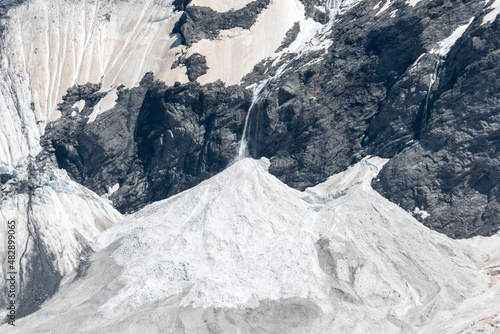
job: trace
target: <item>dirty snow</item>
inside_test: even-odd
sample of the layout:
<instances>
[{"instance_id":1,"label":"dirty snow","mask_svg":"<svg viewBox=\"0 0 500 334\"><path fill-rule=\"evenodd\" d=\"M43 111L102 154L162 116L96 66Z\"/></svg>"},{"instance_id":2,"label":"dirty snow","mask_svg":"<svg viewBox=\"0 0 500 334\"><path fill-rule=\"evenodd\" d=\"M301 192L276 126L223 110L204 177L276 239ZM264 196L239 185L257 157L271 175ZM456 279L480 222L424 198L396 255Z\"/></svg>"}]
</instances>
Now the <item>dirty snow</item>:
<instances>
[{"instance_id":1,"label":"dirty snow","mask_svg":"<svg viewBox=\"0 0 500 334\"><path fill-rule=\"evenodd\" d=\"M135 330L158 327L175 333L179 322L196 324L198 332L209 332L201 320L215 308L223 313L244 311L254 315L252 322L262 321L260 309L269 303L287 309L288 319L299 319L302 310L316 319L303 328L290 332L350 332L425 333L438 331L453 324L465 323L487 311L485 306L498 299L498 285L488 288L491 278L482 271L491 265L486 254L498 253L498 240L487 238L470 242L455 241L426 228L409 214L374 191L369 184L387 160L371 157L317 186L302 192L289 188L267 172L268 160L243 159L221 173L193 188L168 199L150 205L104 232L93 243L95 253L86 279L64 285L59 293L40 311L19 321L19 327L28 326L32 330L55 328L70 332L76 324L87 331L123 327ZM250 332L248 320L232 313L234 322L228 323L221 318L213 320L220 330ZM290 300L300 301L301 311L286 308ZM141 314L141 321L130 323L130 315Z\"/></svg>"}]
</instances>

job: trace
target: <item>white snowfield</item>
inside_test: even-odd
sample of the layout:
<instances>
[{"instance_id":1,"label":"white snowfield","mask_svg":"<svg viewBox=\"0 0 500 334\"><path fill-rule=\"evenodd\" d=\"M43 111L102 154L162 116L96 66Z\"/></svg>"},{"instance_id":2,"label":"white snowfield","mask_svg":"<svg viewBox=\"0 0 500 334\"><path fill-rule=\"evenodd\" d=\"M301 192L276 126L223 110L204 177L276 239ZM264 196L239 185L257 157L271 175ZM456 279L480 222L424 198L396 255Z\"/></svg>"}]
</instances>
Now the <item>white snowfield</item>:
<instances>
[{"instance_id":1,"label":"white snowfield","mask_svg":"<svg viewBox=\"0 0 500 334\"><path fill-rule=\"evenodd\" d=\"M150 205L99 235L93 243L94 254L90 257L91 265L85 275L74 280L75 273L68 275L59 292L37 312L16 322L16 332L89 333L135 333L146 330L159 333L409 333L455 333L500 305L500 284L492 284L494 276L482 271L500 259L499 237L477 238L471 241L455 241L426 228L409 214L374 191L369 184L386 161L375 157L365 160L319 185L302 192L289 188L267 172L268 160L241 159L221 173L193 188L168 199Z\"/></svg>"}]
</instances>

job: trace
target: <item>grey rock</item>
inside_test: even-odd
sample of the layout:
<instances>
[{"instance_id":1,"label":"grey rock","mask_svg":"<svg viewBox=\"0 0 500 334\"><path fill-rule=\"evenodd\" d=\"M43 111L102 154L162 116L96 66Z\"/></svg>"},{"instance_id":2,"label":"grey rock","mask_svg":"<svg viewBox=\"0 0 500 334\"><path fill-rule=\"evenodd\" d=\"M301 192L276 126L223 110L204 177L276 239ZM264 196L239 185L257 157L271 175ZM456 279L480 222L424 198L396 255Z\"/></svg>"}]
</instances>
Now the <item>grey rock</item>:
<instances>
[{"instance_id":1,"label":"grey rock","mask_svg":"<svg viewBox=\"0 0 500 334\"><path fill-rule=\"evenodd\" d=\"M42 141L45 150L40 156L53 155L59 167L66 169L72 178L101 195L106 194L113 185L120 184L120 188L110 196L115 207L122 212L134 211L149 203L165 198L193 186L225 168L236 155L237 133L241 133L246 110L249 106L249 93L236 86L227 88L220 82L204 86L194 83L170 87L153 80L153 74L147 74L137 88L119 90L117 104L113 109L98 116L94 122L87 123L85 119L65 116L49 125Z\"/></svg>"},{"instance_id":2,"label":"grey rock","mask_svg":"<svg viewBox=\"0 0 500 334\"><path fill-rule=\"evenodd\" d=\"M238 27L245 29L249 29L254 24L259 13L270 4L270 0L256 0L249 3L244 7L240 9L221 13L215 11L208 7L190 6L179 6L184 8L184 13L179 20L174 28L173 33L181 34L183 43L189 46L203 39L215 39L218 35L220 30L226 30Z\"/></svg>"},{"instance_id":3,"label":"grey rock","mask_svg":"<svg viewBox=\"0 0 500 334\"><path fill-rule=\"evenodd\" d=\"M298 35L300 32L300 26L299 22L295 22L292 28L289 29L285 35L284 39L283 39L282 43L275 52L277 53L280 52L291 45L296 39Z\"/></svg>"},{"instance_id":4,"label":"grey rock","mask_svg":"<svg viewBox=\"0 0 500 334\"><path fill-rule=\"evenodd\" d=\"M439 85L431 97L427 124L419 144L414 147L405 149L389 162L380 174L380 183L375 185L381 193L407 210L419 207L429 212L430 216L423 221L425 225L451 236L459 238L481 235L491 235L500 229L500 159L500 105L498 76L500 75L498 51L500 44L500 36L496 33L494 28L481 26L482 19L478 18L450 52L443 66L439 80ZM478 40L482 47L478 50Z\"/></svg>"},{"instance_id":5,"label":"grey rock","mask_svg":"<svg viewBox=\"0 0 500 334\"><path fill-rule=\"evenodd\" d=\"M184 11L186 7L190 4L191 0L174 0L172 4L174 7L176 11Z\"/></svg>"},{"instance_id":6,"label":"grey rock","mask_svg":"<svg viewBox=\"0 0 500 334\"><path fill-rule=\"evenodd\" d=\"M194 53L188 58L181 56L173 63L171 68L175 68L184 65L187 70L186 72L189 80L194 81L204 74L206 74L209 67L207 66L206 57L198 53Z\"/></svg>"}]
</instances>

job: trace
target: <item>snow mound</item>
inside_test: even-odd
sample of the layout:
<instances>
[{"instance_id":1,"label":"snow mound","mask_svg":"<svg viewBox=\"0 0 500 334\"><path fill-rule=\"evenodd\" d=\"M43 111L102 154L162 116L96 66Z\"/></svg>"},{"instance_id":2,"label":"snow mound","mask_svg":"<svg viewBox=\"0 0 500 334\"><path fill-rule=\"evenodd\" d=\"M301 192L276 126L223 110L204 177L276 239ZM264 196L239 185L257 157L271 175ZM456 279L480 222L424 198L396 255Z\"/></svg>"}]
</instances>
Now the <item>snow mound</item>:
<instances>
[{"instance_id":1,"label":"snow mound","mask_svg":"<svg viewBox=\"0 0 500 334\"><path fill-rule=\"evenodd\" d=\"M269 160L242 159L219 174L193 188L168 199L150 205L120 222L98 236L92 244L95 253L85 277L63 285L59 293L38 312L19 321L19 327L29 323L30 330L44 330L56 326L62 331L75 331L75 323L86 331L101 329L138 331L149 330L175 333L196 332L207 333L216 326L224 332L279 332L418 333L435 332L459 321L469 321L487 311L479 305L495 300L500 284L492 285L491 277L483 271L489 264L487 254L499 249L493 245L497 240L485 238L473 243L455 241L428 229L399 207L385 199L371 188L370 183L387 160L374 157L362 161L319 185L300 192L286 186L267 171ZM140 314L141 322L133 321Z\"/></svg>"},{"instance_id":2,"label":"snow mound","mask_svg":"<svg viewBox=\"0 0 500 334\"><path fill-rule=\"evenodd\" d=\"M103 249L117 240L121 240L121 245L115 252L113 256L117 263L124 268L123 279L131 284L99 309L103 311L111 310L129 299L135 300L139 305L180 293L187 285L193 285L180 304L196 307L236 307L240 305L257 305L259 300L287 298L295 296L305 297L311 295L318 299L322 297L323 274L316 260L315 242L318 235L307 208L308 204L300 200L298 192L285 186L278 180L266 172L263 165L256 161L246 159L230 167L222 173L192 189L170 199L151 205L117 225L114 229L100 235L94 245L95 252Z\"/></svg>"},{"instance_id":3,"label":"snow mound","mask_svg":"<svg viewBox=\"0 0 500 334\"><path fill-rule=\"evenodd\" d=\"M391 315L406 324L422 325L425 317L432 318L435 308L445 309L483 291L487 279L478 271L486 259L484 254L462 245L424 227L409 214L383 198L370 188L370 182L386 161L382 159L370 158L302 193L289 188L266 171L266 162L247 159L238 162L220 174L194 188L169 199L149 206L100 235L93 245L95 251L101 251L118 240L120 245L113 254L116 263L123 267L122 281L127 283L118 293L99 308L100 312L124 312L187 291L178 306L229 308L255 307L263 300L281 300L293 297L308 298L321 307L324 312L343 312L352 315L353 310L361 322L365 316L377 318ZM359 330L359 324L352 324L351 330ZM347 325L339 320L343 328Z\"/></svg>"}]
</instances>

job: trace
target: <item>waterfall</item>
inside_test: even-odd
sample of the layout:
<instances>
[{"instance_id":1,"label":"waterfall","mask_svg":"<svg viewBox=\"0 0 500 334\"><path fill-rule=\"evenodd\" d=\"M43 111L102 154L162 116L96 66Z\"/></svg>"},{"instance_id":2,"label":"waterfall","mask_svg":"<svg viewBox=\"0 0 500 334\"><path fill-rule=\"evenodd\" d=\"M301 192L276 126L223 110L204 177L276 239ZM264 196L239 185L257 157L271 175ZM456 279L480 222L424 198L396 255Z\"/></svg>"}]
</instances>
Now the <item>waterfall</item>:
<instances>
[{"instance_id":1,"label":"waterfall","mask_svg":"<svg viewBox=\"0 0 500 334\"><path fill-rule=\"evenodd\" d=\"M316 35L308 42L304 44L302 48L294 50L295 56L280 66L273 75L257 84L257 83L249 86L252 90L252 101L247 113L245 120L243 132L241 140L238 149L237 161L249 156L248 147L250 140L254 140L257 138L252 138L252 127L259 123L259 118L256 123L253 119L255 117L255 107L262 98L263 93L274 83L286 72L289 65L309 52L316 50L319 48L326 48L330 45L324 42L324 33L330 30L334 23L336 17L345 1L341 0L328 0L325 5L325 10L328 14L330 18L329 23L325 25L322 29L316 31ZM346 3L351 7L357 4L360 0L351 0ZM281 58L280 54L273 62L278 62Z\"/></svg>"},{"instance_id":2,"label":"waterfall","mask_svg":"<svg viewBox=\"0 0 500 334\"><path fill-rule=\"evenodd\" d=\"M248 156L249 127L251 122L252 112L254 110L254 106L260 101L260 95L264 88L268 83L270 79L262 81L260 84L255 84L251 86L252 88L252 101L247 113L245 120L243 134L239 145L238 154L238 161Z\"/></svg>"}]
</instances>

